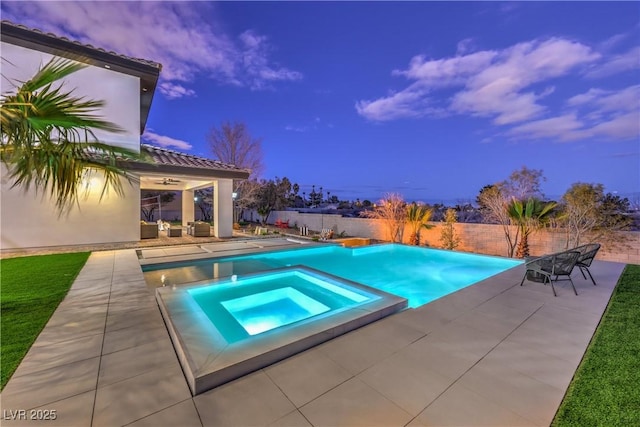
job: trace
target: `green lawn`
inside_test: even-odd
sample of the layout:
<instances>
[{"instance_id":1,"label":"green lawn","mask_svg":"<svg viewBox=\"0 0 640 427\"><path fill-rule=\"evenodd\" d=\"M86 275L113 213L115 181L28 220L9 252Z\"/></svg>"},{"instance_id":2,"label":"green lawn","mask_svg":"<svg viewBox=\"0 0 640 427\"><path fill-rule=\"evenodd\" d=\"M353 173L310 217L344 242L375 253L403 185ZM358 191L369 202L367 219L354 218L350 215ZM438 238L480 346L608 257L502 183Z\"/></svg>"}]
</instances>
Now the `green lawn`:
<instances>
[{"instance_id":1,"label":"green lawn","mask_svg":"<svg viewBox=\"0 0 640 427\"><path fill-rule=\"evenodd\" d=\"M581 363L551 426L563 427L568 426L640 426L640 265L627 265L600 324Z\"/></svg>"},{"instance_id":2,"label":"green lawn","mask_svg":"<svg viewBox=\"0 0 640 427\"><path fill-rule=\"evenodd\" d=\"M68 291L71 285L86 262L90 254L89 252L22 257L0 260L0 345L1 381L0 390L4 387L26 353Z\"/></svg>"}]
</instances>

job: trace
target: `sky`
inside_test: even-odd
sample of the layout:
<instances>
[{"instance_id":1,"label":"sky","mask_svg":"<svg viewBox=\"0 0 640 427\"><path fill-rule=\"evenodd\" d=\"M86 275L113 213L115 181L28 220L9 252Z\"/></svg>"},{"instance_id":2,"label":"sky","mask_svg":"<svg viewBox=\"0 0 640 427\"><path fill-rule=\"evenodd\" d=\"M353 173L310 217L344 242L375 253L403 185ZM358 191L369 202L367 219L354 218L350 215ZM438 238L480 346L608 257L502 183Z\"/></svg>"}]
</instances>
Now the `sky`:
<instances>
[{"instance_id":1,"label":"sky","mask_svg":"<svg viewBox=\"0 0 640 427\"><path fill-rule=\"evenodd\" d=\"M163 67L142 142L206 157L213 157L207 142L208 131L226 121L245 122L252 136L261 139L265 168L261 178L287 177L308 194L313 184L343 199L379 200L386 193L399 193L407 200L450 203L473 202L483 186L507 179L512 172L524 166L543 171L542 191L550 198L559 198L574 182L602 183L607 191L639 199L640 187L640 2L246 2L163 2L149 1L21 2L1 1L2 19L124 54L161 63Z\"/></svg>"}]
</instances>

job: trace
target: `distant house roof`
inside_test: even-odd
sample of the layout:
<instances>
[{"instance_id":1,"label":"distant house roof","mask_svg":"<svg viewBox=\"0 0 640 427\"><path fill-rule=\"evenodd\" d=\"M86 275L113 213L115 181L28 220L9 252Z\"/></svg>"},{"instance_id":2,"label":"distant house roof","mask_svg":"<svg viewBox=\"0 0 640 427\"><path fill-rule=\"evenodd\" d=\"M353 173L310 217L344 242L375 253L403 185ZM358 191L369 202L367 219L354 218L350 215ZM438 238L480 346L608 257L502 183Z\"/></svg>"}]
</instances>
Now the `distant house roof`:
<instances>
[{"instance_id":1,"label":"distant house roof","mask_svg":"<svg viewBox=\"0 0 640 427\"><path fill-rule=\"evenodd\" d=\"M152 61L130 57L90 45L84 44L51 34L3 20L1 24L0 36L2 41L23 47L71 59L91 65L112 70L140 78L140 133L143 134L162 65Z\"/></svg>"},{"instance_id":2,"label":"distant house roof","mask_svg":"<svg viewBox=\"0 0 640 427\"><path fill-rule=\"evenodd\" d=\"M240 179L248 179L250 172L249 170L219 161L183 153L168 149L154 146L147 144L141 144L141 153L146 154L150 157L151 163L133 163L127 162L127 168L134 171L145 172L160 172L168 174L174 174L195 175L209 177Z\"/></svg>"}]
</instances>

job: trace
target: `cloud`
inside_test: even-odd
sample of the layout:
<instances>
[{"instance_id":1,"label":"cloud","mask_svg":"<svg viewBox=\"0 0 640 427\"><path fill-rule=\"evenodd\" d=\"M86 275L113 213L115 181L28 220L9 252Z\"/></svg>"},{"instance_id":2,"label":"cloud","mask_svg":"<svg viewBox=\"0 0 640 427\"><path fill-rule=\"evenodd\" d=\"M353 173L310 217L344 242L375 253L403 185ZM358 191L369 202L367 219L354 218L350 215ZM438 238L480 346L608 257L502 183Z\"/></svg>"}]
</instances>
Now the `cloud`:
<instances>
[{"instance_id":1,"label":"cloud","mask_svg":"<svg viewBox=\"0 0 640 427\"><path fill-rule=\"evenodd\" d=\"M301 133L309 130L309 128L305 126L294 126L289 125L285 126L285 128L286 131L299 132Z\"/></svg>"},{"instance_id":2,"label":"cloud","mask_svg":"<svg viewBox=\"0 0 640 427\"><path fill-rule=\"evenodd\" d=\"M146 141L166 148L170 147L174 147L183 150L189 150L193 147L190 143L163 135L158 134L153 132L153 129L147 129L142 136L142 139Z\"/></svg>"},{"instance_id":3,"label":"cloud","mask_svg":"<svg viewBox=\"0 0 640 427\"><path fill-rule=\"evenodd\" d=\"M159 84L159 90L166 98L171 99L175 99L185 97L195 96L195 91L187 88L179 84L176 84L166 81Z\"/></svg>"},{"instance_id":4,"label":"cloud","mask_svg":"<svg viewBox=\"0 0 640 427\"><path fill-rule=\"evenodd\" d=\"M503 125L525 121L541 115L546 108L537 101L551 93L554 88L550 87L538 94L529 88L533 85L566 75L576 67L596 61L600 56L590 48L577 42L559 38L552 38L545 40L536 40L517 44L502 50L488 50L442 59L428 59L423 55L412 57L407 70L393 70L392 75L405 77L412 82L406 89L378 99L358 101L355 106L358 113L371 120L380 121L391 120L403 117L420 117L434 113L440 117L445 110L454 113L493 118L494 124ZM445 88L458 88L456 93L444 103L436 99L432 92Z\"/></svg>"},{"instance_id":5,"label":"cloud","mask_svg":"<svg viewBox=\"0 0 640 427\"><path fill-rule=\"evenodd\" d=\"M500 133L514 139L550 139L558 141L571 141L592 138L607 140L627 140L640 137L640 84L616 90L596 88L559 100L571 86L565 86L566 78L575 79L622 72L639 65L640 47L618 55L598 52L593 48L577 41L555 37L518 43L501 50L468 51L469 39L459 42L456 56L432 59L422 55L413 56L405 70L393 70L391 75L403 77L409 82L405 88L376 99L358 100L355 105L357 113L369 120L382 122L404 118L414 119L423 117L436 118L457 114L488 118L493 125L505 128ZM619 37L607 41L606 45L615 46L619 42ZM556 90L562 84L561 91Z\"/></svg>"},{"instance_id":6,"label":"cloud","mask_svg":"<svg viewBox=\"0 0 640 427\"><path fill-rule=\"evenodd\" d=\"M635 47L626 52L625 53L613 56L605 62L596 65L591 69L585 73L585 77L593 79L606 77L623 72L640 69L640 47Z\"/></svg>"},{"instance_id":7,"label":"cloud","mask_svg":"<svg viewBox=\"0 0 640 427\"><path fill-rule=\"evenodd\" d=\"M548 138L561 141L569 141L590 138L598 138L608 140L640 140L640 85L634 85L616 91L593 88L584 93L573 96L566 101L566 105L575 111L564 115L546 119L534 121L512 128L506 134L522 139L535 139Z\"/></svg>"},{"instance_id":8,"label":"cloud","mask_svg":"<svg viewBox=\"0 0 640 427\"><path fill-rule=\"evenodd\" d=\"M198 77L208 78L220 84L228 84L258 89L270 88L273 83L300 80L303 74L282 66L274 65L271 56L272 49L266 37L250 30L236 37L227 33L217 21L217 5L207 2L128 2L87 2L49 1L43 2L2 2L3 18L34 28L132 57L148 59L162 64L161 83L161 93L170 98L195 95L187 86Z\"/></svg>"},{"instance_id":9,"label":"cloud","mask_svg":"<svg viewBox=\"0 0 640 427\"><path fill-rule=\"evenodd\" d=\"M302 74L296 71L290 70L286 68L275 66L275 68L270 65L268 60L269 54L272 48L268 42L267 37L258 34L251 29L242 33L239 38L243 45L242 56L243 71L251 89L257 90L270 87L271 83L278 81L293 81L302 79Z\"/></svg>"}]
</instances>

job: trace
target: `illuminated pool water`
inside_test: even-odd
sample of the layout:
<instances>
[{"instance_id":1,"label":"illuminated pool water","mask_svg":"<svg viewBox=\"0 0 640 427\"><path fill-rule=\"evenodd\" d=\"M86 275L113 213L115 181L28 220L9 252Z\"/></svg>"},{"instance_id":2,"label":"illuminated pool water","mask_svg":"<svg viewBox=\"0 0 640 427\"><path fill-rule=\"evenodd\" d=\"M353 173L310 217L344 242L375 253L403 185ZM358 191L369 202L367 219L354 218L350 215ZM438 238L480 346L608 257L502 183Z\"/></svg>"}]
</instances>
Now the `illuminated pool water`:
<instances>
[{"instance_id":1,"label":"illuminated pool water","mask_svg":"<svg viewBox=\"0 0 640 427\"><path fill-rule=\"evenodd\" d=\"M188 295L216 327L227 343L233 343L255 335L323 314L345 309L376 300L380 296L300 270L293 269L280 272L238 279L237 277L204 286L185 288Z\"/></svg>"},{"instance_id":2,"label":"illuminated pool water","mask_svg":"<svg viewBox=\"0 0 640 427\"><path fill-rule=\"evenodd\" d=\"M347 248L329 245L325 246L186 262L143 267L147 282L159 286L163 284L185 283L234 275L240 276L250 273L297 265L303 265L406 298L410 307L417 307L521 264L518 260L394 244L384 244L365 247Z\"/></svg>"},{"instance_id":3,"label":"illuminated pool water","mask_svg":"<svg viewBox=\"0 0 640 427\"><path fill-rule=\"evenodd\" d=\"M169 332L188 384L194 395L261 368L364 325L406 308L406 299L304 267L296 267L247 275L240 278L234 276L191 285L160 287L156 289L156 298Z\"/></svg>"}]
</instances>

